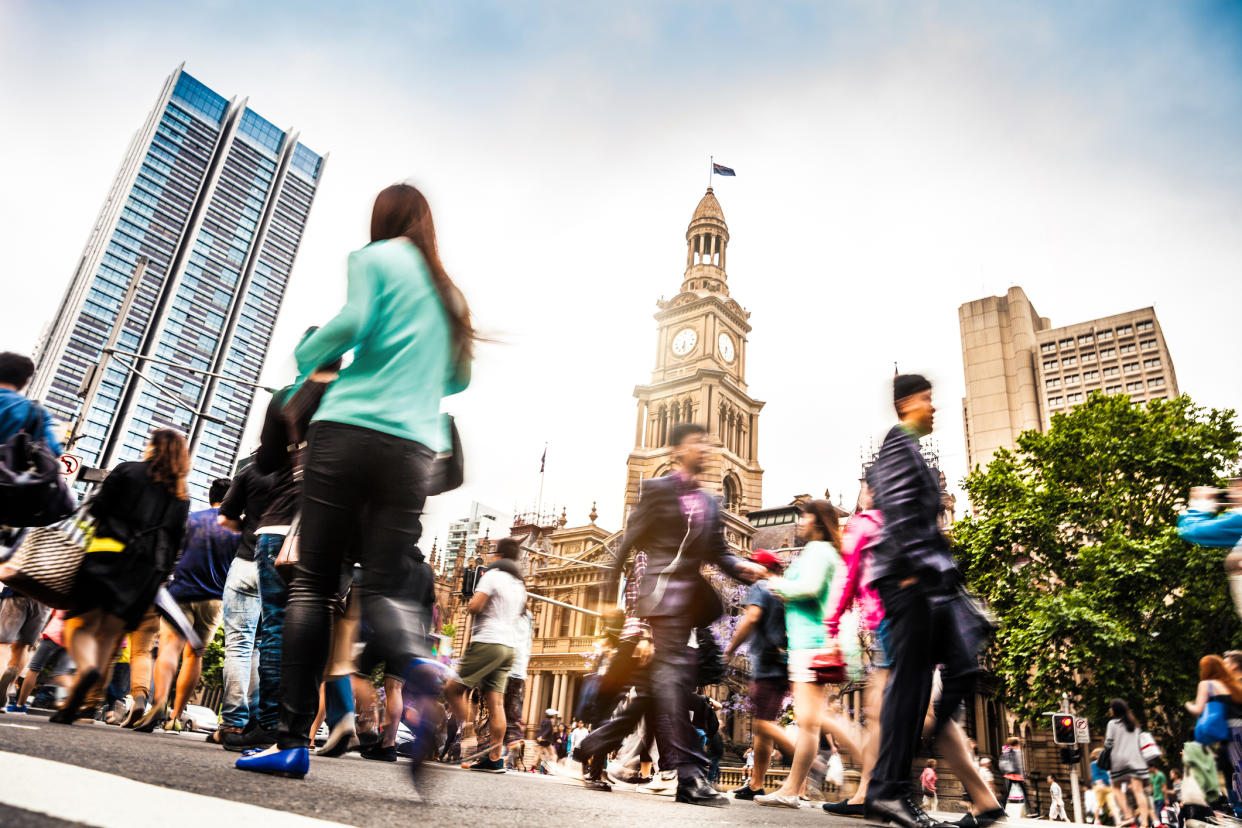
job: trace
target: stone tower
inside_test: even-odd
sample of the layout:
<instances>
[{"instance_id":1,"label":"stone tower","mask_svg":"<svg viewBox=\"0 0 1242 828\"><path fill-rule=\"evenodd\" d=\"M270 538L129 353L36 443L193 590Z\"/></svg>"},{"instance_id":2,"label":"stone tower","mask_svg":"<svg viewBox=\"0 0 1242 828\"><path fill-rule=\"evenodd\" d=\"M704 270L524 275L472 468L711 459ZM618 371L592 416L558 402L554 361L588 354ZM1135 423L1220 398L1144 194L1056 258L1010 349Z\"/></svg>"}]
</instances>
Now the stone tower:
<instances>
[{"instance_id":1,"label":"stone tower","mask_svg":"<svg viewBox=\"0 0 1242 828\"><path fill-rule=\"evenodd\" d=\"M671 467L671 451L665 446L670 432L677 423L692 421L706 426L717 449L702 477L704 487L720 496L727 512L726 531L732 544L742 550L749 549L750 525L744 520L745 513L761 508L763 471L758 462L758 422L763 403L748 395L745 371L749 313L728 295L726 255L730 234L720 205L710 187L697 205L686 233L687 261L680 292L670 300L658 302L656 360L650 384L637 386L633 392L638 401L635 447L628 457L625 515L638 499L639 481L665 474Z\"/></svg>"}]
</instances>

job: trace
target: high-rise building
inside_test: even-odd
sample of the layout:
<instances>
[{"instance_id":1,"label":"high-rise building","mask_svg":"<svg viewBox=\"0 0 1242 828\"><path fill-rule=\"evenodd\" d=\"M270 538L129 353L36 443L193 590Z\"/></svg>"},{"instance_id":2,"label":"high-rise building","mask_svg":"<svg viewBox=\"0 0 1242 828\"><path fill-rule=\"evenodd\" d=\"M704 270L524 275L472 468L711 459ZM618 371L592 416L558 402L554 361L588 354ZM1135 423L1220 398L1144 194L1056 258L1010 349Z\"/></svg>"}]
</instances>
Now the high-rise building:
<instances>
[{"instance_id":1,"label":"high-rise building","mask_svg":"<svg viewBox=\"0 0 1242 828\"><path fill-rule=\"evenodd\" d=\"M253 399L252 387L227 381L256 382L326 159L299 142L297 131L280 129L249 108L246 100L225 99L179 67L166 81L149 116L134 137L100 211L47 336L36 350L36 373L30 391L66 423L82 416L81 437L72 450L87 464L104 467L139 457L151 429L169 426L184 431L192 447L191 495L201 503L212 478L231 475ZM140 255L150 260L119 335L116 358L105 360L101 352L117 320ZM89 411L82 412L79 395L96 363L104 366L101 383ZM131 366L155 382L141 379Z\"/></svg>"},{"instance_id":2,"label":"high-rise building","mask_svg":"<svg viewBox=\"0 0 1242 828\"><path fill-rule=\"evenodd\" d=\"M1091 391L1127 395L1137 403L1179 395L1173 364L1153 307L1149 307L1058 328L1037 314L1021 287L1012 287L1005 296L988 297L961 305L959 310L966 395L963 399L963 416L969 468L986 464L998 447L1013 448L1022 431L1046 428L1053 414L1067 411L1084 400Z\"/></svg>"},{"instance_id":3,"label":"high-rise building","mask_svg":"<svg viewBox=\"0 0 1242 828\"><path fill-rule=\"evenodd\" d=\"M446 544L444 548L442 575L447 579L455 578L467 565L467 560L474 556L479 542L485 536L497 540L508 535L511 522L510 517L499 510L476 501L472 502L470 512L464 517L450 523Z\"/></svg>"}]
</instances>

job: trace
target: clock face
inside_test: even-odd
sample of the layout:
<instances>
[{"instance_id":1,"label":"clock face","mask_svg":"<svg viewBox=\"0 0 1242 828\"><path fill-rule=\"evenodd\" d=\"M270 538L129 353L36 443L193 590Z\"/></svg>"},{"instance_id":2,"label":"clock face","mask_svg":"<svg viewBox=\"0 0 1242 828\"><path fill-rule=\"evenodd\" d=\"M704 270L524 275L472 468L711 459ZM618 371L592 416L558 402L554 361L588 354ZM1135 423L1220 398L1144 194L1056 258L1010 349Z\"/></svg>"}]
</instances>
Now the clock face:
<instances>
[{"instance_id":1,"label":"clock face","mask_svg":"<svg viewBox=\"0 0 1242 828\"><path fill-rule=\"evenodd\" d=\"M733 341L729 335L725 333L721 333L718 340L718 347L721 357L727 362L732 362L735 357L735 351Z\"/></svg>"},{"instance_id":2,"label":"clock face","mask_svg":"<svg viewBox=\"0 0 1242 828\"><path fill-rule=\"evenodd\" d=\"M684 356L690 353L694 348L697 342L697 334L695 330L691 328L685 328L678 332L673 339L672 348L673 353L677 356Z\"/></svg>"}]
</instances>

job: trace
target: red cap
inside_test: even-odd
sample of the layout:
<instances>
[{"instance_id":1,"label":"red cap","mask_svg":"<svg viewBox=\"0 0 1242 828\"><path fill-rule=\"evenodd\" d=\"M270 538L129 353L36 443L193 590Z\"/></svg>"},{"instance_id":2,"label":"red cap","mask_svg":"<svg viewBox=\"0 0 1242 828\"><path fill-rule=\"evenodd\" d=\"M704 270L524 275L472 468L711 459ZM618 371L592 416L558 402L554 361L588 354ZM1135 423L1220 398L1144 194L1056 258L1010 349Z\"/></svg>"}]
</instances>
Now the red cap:
<instances>
[{"instance_id":1,"label":"red cap","mask_svg":"<svg viewBox=\"0 0 1242 828\"><path fill-rule=\"evenodd\" d=\"M770 570L778 572L783 571L784 565L776 555L765 549L756 549L750 556L750 560Z\"/></svg>"}]
</instances>

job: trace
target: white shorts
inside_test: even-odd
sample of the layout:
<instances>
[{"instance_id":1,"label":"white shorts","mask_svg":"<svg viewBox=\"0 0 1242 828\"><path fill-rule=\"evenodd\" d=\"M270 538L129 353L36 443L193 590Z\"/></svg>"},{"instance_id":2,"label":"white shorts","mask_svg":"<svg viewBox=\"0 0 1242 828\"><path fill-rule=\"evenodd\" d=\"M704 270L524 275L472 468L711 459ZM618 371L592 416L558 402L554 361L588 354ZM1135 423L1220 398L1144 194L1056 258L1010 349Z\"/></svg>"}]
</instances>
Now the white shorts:
<instances>
[{"instance_id":1,"label":"white shorts","mask_svg":"<svg viewBox=\"0 0 1242 828\"><path fill-rule=\"evenodd\" d=\"M788 677L790 682L799 683L815 683L817 676L811 665L816 656L822 653L824 649L817 648L813 649L788 649Z\"/></svg>"}]
</instances>

